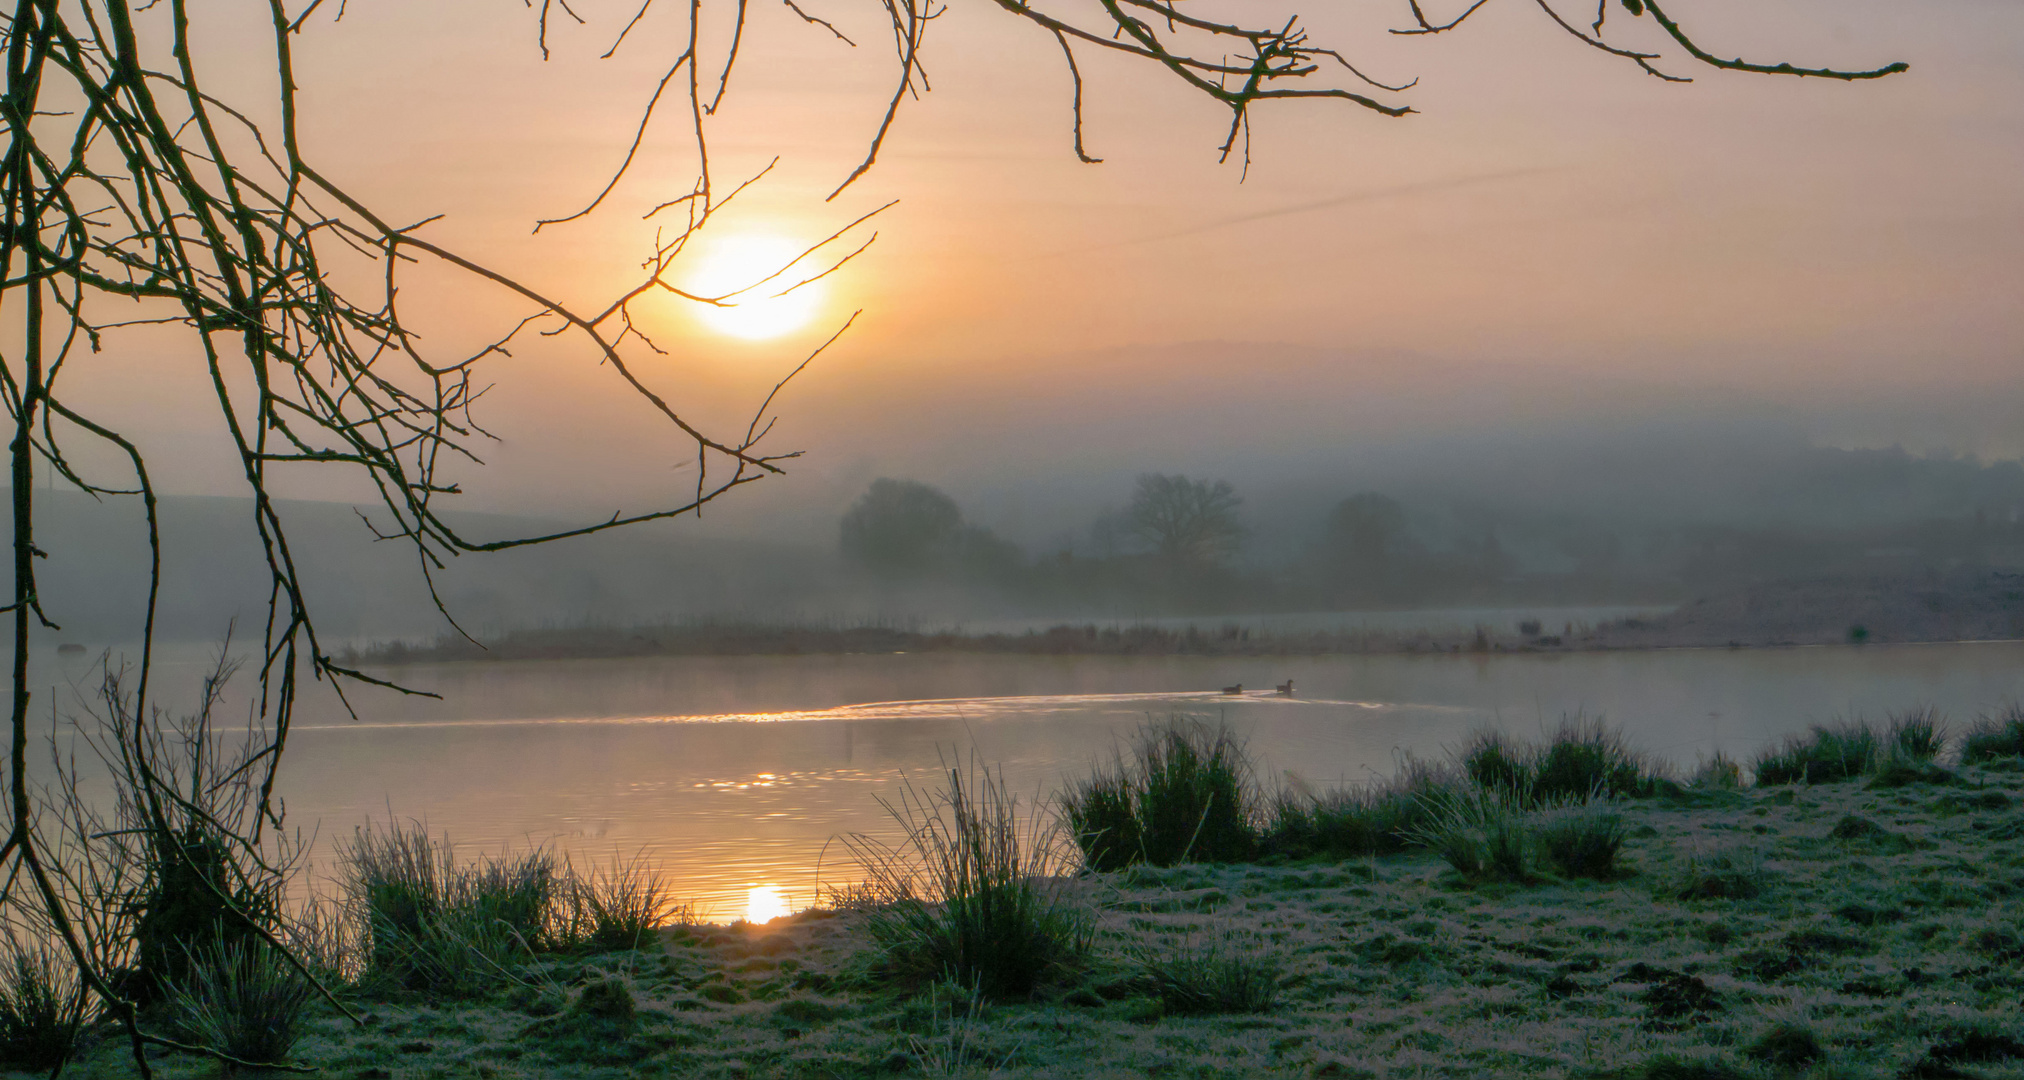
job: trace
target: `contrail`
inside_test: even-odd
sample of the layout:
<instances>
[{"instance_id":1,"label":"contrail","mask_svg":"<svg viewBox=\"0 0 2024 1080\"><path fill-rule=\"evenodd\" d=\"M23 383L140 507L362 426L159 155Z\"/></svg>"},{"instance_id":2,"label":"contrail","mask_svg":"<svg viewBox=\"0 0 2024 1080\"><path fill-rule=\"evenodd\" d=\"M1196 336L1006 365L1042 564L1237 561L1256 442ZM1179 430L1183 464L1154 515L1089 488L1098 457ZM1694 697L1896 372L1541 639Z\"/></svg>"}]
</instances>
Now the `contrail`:
<instances>
[{"instance_id":1,"label":"contrail","mask_svg":"<svg viewBox=\"0 0 2024 1080\"><path fill-rule=\"evenodd\" d=\"M1340 206L1470 186L1521 177L1561 171L1555 167L1520 169L1371 190L1333 198L1227 217L1157 234L1074 248L1064 249L1028 257L1022 261L1035 261L1085 253L1159 242L1194 235L1261 220L1313 212Z\"/></svg>"}]
</instances>

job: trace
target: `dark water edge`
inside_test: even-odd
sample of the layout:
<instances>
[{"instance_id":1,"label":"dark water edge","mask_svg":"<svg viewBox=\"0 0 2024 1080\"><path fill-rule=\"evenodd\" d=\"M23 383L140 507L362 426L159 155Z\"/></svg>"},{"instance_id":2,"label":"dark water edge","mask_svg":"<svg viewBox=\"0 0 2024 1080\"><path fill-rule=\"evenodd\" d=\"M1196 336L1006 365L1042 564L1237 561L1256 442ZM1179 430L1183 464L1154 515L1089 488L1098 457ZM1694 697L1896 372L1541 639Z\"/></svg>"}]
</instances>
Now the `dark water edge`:
<instances>
[{"instance_id":1,"label":"dark water edge","mask_svg":"<svg viewBox=\"0 0 2024 1080\"><path fill-rule=\"evenodd\" d=\"M426 643L378 642L355 646L345 658L359 664L704 656L776 656L938 652L1033 655L1247 657L1344 655L1578 652L1640 649L1964 642L2024 639L2024 573L1966 566L1946 573L1842 574L1751 584L1663 610L1556 608L1317 613L1263 618L1238 615L1139 620L1129 624L1080 620L971 629L877 620L850 625L705 619L655 625L580 625L519 629L480 641L448 634Z\"/></svg>"}]
</instances>

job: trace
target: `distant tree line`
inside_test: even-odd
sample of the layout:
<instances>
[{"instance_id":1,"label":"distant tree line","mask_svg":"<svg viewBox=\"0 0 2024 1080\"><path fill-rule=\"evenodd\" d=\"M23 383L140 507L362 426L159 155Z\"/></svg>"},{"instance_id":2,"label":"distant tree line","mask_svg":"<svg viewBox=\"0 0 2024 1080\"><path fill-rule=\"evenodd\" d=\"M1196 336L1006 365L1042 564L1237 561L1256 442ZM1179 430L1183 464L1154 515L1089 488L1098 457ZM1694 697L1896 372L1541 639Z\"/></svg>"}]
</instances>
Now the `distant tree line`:
<instances>
[{"instance_id":1,"label":"distant tree line","mask_svg":"<svg viewBox=\"0 0 2024 1080\"><path fill-rule=\"evenodd\" d=\"M1901 452L1838 452L1807 479L1838 496L1851 499L1870 475L1896 489L1919 473L1974 497L1950 515L1932 516L1925 507L1866 522L1814 512L1814 506L1849 507L1841 498L1798 497L1799 520L1673 522L1491 507L1363 491L1336 501L1303 541L1271 561L1244 558L1247 540L1287 523L1245 523L1243 498L1229 481L1156 473L1138 475L1122 510L1106 510L1087 526L1085 538L1036 555L966 518L952 497L920 481L882 477L852 504L838 525L841 553L855 570L887 590L962 590L998 608L1046 613L1178 614L1279 610L1339 610L1515 604L1664 602L1756 581L1850 572L2024 565L2024 478L2014 464L1911 458Z\"/></svg>"},{"instance_id":2,"label":"distant tree line","mask_svg":"<svg viewBox=\"0 0 2024 1080\"><path fill-rule=\"evenodd\" d=\"M848 509L839 523L839 547L848 564L887 588L963 587L997 592L998 598L1143 611L1229 610L1232 606L1285 607L1387 605L1480 592L1510 576L1516 566L1490 529L1437 550L1411 532L1403 505L1382 493L1361 493L1337 503L1322 534L1294 564L1275 568L1237 566L1247 532L1240 515L1243 500L1230 482L1148 472L1138 477L1124 510L1102 514L1090 527L1092 554L1065 549L1036 559L985 527L965 521L958 504L944 492L916 480L878 478Z\"/></svg>"}]
</instances>

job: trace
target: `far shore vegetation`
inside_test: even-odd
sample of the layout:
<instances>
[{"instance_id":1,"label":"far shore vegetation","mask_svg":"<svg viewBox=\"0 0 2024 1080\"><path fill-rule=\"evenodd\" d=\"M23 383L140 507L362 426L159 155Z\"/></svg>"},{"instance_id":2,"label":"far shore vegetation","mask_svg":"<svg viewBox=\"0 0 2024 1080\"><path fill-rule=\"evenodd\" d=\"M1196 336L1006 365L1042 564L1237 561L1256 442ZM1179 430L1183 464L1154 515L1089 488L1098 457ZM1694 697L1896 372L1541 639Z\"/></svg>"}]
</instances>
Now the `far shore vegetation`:
<instances>
[{"instance_id":1,"label":"far shore vegetation","mask_svg":"<svg viewBox=\"0 0 2024 1080\"><path fill-rule=\"evenodd\" d=\"M477 641L448 634L426 643L385 642L362 645L346 655L361 664L667 656L866 654L910 652L1037 654L1246 656L1351 653L1497 651L1564 647L1564 638L1492 631L1487 627L1457 631L1392 632L1380 630L1263 633L1236 623L1209 621L1207 626L1067 624L1027 631L970 633L959 630L921 630L874 624L835 626L702 621L675 625L620 627L585 626L518 630Z\"/></svg>"},{"instance_id":2,"label":"far shore vegetation","mask_svg":"<svg viewBox=\"0 0 2024 1080\"><path fill-rule=\"evenodd\" d=\"M1819 727L1740 762L1719 757L1682 768L1639 752L1600 719L1573 716L1535 745L1486 729L1438 759L1404 759L1388 781L1323 791L1260 779L1231 731L1189 716L1150 720L1114 756L1040 805L1022 804L986 763L956 758L936 786L905 788L891 805L897 841L852 836L858 881L832 886L819 906L760 924L697 922L653 868L635 860L579 867L544 849L462 859L447 839L412 823L365 827L346 843L333 882L288 882L285 868L166 900L159 889L203 848L199 834L140 842L128 898L109 880L105 947L160 1038L136 1050L69 962L20 922L0 961L0 1063L24 1073L135 1076L137 1051L156 1075L193 1078L284 1067L340 1077L1195 1077L1367 1077L1490 1076L1730 1080L2017 1076L2024 1061L2024 710L2013 704L1961 726L1927 708ZM171 957L134 942L167 929L185 946Z\"/></svg>"},{"instance_id":3,"label":"far shore vegetation","mask_svg":"<svg viewBox=\"0 0 2024 1080\"><path fill-rule=\"evenodd\" d=\"M1592 623L1521 616L1501 625L1452 626L1437 612L1428 612L1425 630L1354 625L1356 614L1343 614L1335 629L1266 629L1224 617L1134 623L1079 621L1018 631L923 629L913 620L797 623L708 618L638 625L585 624L516 629L476 638L447 633L427 642L379 641L354 646L342 655L347 664L380 665L439 662L695 656L943 653L1152 656L1283 656L1357 654L1487 654L1666 648L1771 647L1826 644L1860 646L1912 642L2024 640L2024 575L1987 570L1913 588L1867 579L1828 579L1772 583L1689 603L1662 614Z\"/></svg>"}]
</instances>

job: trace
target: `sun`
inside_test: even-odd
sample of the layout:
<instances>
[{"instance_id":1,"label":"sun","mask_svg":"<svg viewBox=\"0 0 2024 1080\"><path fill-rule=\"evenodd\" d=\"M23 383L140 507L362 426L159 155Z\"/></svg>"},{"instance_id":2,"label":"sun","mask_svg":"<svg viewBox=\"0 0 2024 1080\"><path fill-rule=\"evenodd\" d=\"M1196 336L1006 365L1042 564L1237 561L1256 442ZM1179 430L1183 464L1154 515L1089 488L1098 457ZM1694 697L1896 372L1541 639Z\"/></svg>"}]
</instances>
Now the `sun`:
<instances>
[{"instance_id":1,"label":"sun","mask_svg":"<svg viewBox=\"0 0 2024 1080\"><path fill-rule=\"evenodd\" d=\"M786 898L777 886L761 885L749 888L745 917L746 922L752 924L765 923L789 913Z\"/></svg>"},{"instance_id":2,"label":"sun","mask_svg":"<svg viewBox=\"0 0 2024 1080\"><path fill-rule=\"evenodd\" d=\"M716 238L702 237L693 269L680 285L684 291L703 297L724 298L721 304L696 304L697 318L716 332L744 340L766 340L789 334L810 323L824 300L825 283L800 284L822 270L805 259L780 276L768 279L804 252L807 246L776 234L741 233Z\"/></svg>"}]
</instances>

